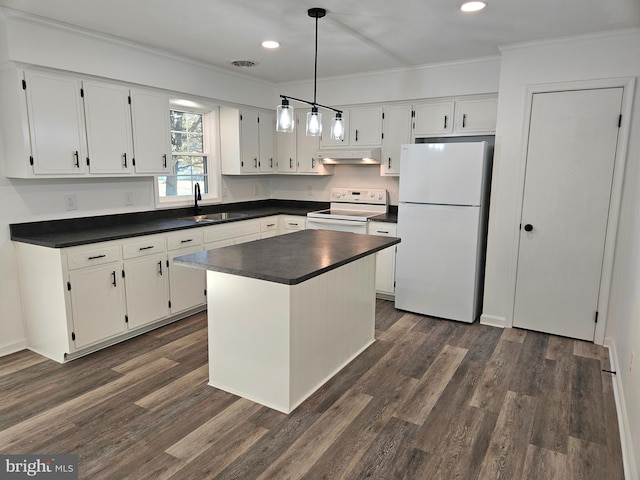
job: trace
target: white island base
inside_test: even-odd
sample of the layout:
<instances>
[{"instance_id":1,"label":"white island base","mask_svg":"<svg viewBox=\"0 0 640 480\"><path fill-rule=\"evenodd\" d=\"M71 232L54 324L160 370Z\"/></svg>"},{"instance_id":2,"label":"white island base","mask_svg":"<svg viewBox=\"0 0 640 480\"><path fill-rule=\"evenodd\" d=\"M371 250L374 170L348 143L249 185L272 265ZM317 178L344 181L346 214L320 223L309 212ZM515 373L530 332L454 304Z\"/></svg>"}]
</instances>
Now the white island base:
<instances>
[{"instance_id":1,"label":"white island base","mask_svg":"<svg viewBox=\"0 0 640 480\"><path fill-rule=\"evenodd\" d=\"M291 412L374 341L375 317L375 255L369 255L295 285L290 285L214 271L207 271L209 356L209 373L210 385L285 413Z\"/></svg>"}]
</instances>

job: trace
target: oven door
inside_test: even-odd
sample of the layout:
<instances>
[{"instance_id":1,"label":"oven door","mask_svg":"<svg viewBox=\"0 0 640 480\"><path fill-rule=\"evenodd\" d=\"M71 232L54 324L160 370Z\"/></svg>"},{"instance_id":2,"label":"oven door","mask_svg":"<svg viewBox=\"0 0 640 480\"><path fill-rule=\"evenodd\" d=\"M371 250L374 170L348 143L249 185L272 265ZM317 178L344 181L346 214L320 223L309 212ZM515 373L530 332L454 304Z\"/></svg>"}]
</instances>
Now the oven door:
<instances>
[{"instance_id":1,"label":"oven door","mask_svg":"<svg viewBox=\"0 0 640 480\"><path fill-rule=\"evenodd\" d=\"M320 229L345 232L367 234L367 222L365 221L344 220L327 218L307 217L306 228L309 229Z\"/></svg>"}]
</instances>

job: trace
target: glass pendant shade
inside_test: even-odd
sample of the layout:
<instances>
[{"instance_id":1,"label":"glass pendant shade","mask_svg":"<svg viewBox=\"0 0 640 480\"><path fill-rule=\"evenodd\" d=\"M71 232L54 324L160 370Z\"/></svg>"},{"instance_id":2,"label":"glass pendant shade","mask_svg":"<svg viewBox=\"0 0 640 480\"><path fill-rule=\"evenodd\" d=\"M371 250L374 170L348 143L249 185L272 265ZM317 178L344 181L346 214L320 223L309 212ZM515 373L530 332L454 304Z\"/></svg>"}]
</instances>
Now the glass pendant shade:
<instances>
[{"instance_id":1,"label":"glass pendant shade","mask_svg":"<svg viewBox=\"0 0 640 480\"><path fill-rule=\"evenodd\" d=\"M276 122L276 132L294 132L294 108L290 106L288 100L284 99L281 105L278 105L277 109Z\"/></svg>"},{"instance_id":2,"label":"glass pendant shade","mask_svg":"<svg viewBox=\"0 0 640 480\"><path fill-rule=\"evenodd\" d=\"M318 112L317 107L312 107L312 111L307 113L306 130L306 136L320 136L322 131L322 114Z\"/></svg>"},{"instance_id":3,"label":"glass pendant shade","mask_svg":"<svg viewBox=\"0 0 640 480\"><path fill-rule=\"evenodd\" d=\"M331 130L331 140L337 140L342 141L344 138L344 126L342 117L340 113L336 113L335 119L332 119Z\"/></svg>"}]
</instances>

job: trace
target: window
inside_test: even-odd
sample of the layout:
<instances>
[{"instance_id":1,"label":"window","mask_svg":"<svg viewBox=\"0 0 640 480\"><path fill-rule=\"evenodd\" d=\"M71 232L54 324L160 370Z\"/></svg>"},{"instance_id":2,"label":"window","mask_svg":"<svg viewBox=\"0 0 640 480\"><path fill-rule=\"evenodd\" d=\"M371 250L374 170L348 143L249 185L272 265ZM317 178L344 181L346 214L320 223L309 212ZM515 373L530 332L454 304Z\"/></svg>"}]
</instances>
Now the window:
<instances>
[{"instance_id":1,"label":"window","mask_svg":"<svg viewBox=\"0 0 640 480\"><path fill-rule=\"evenodd\" d=\"M210 193L210 184L209 180L210 170L208 163L206 129L205 122L207 117L204 113L176 110L170 110L171 147L172 151L172 175L158 176L157 181L158 195L160 199L168 199L193 195L195 183L199 183L203 195Z\"/></svg>"}]
</instances>

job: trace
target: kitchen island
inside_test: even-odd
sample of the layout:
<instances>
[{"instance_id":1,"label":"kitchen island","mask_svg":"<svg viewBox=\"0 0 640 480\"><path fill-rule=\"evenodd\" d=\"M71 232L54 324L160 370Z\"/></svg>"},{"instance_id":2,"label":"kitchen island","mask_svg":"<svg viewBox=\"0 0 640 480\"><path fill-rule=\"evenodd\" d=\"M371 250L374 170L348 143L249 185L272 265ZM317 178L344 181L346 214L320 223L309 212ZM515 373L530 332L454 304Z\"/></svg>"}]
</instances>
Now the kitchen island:
<instances>
[{"instance_id":1,"label":"kitchen island","mask_svg":"<svg viewBox=\"0 0 640 480\"><path fill-rule=\"evenodd\" d=\"M321 230L305 230L285 235L176 257L176 264L207 270L209 346L209 384L213 386L288 414L374 341L375 301L375 253L399 243L401 239Z\"/></svg>"}]
</instances>

